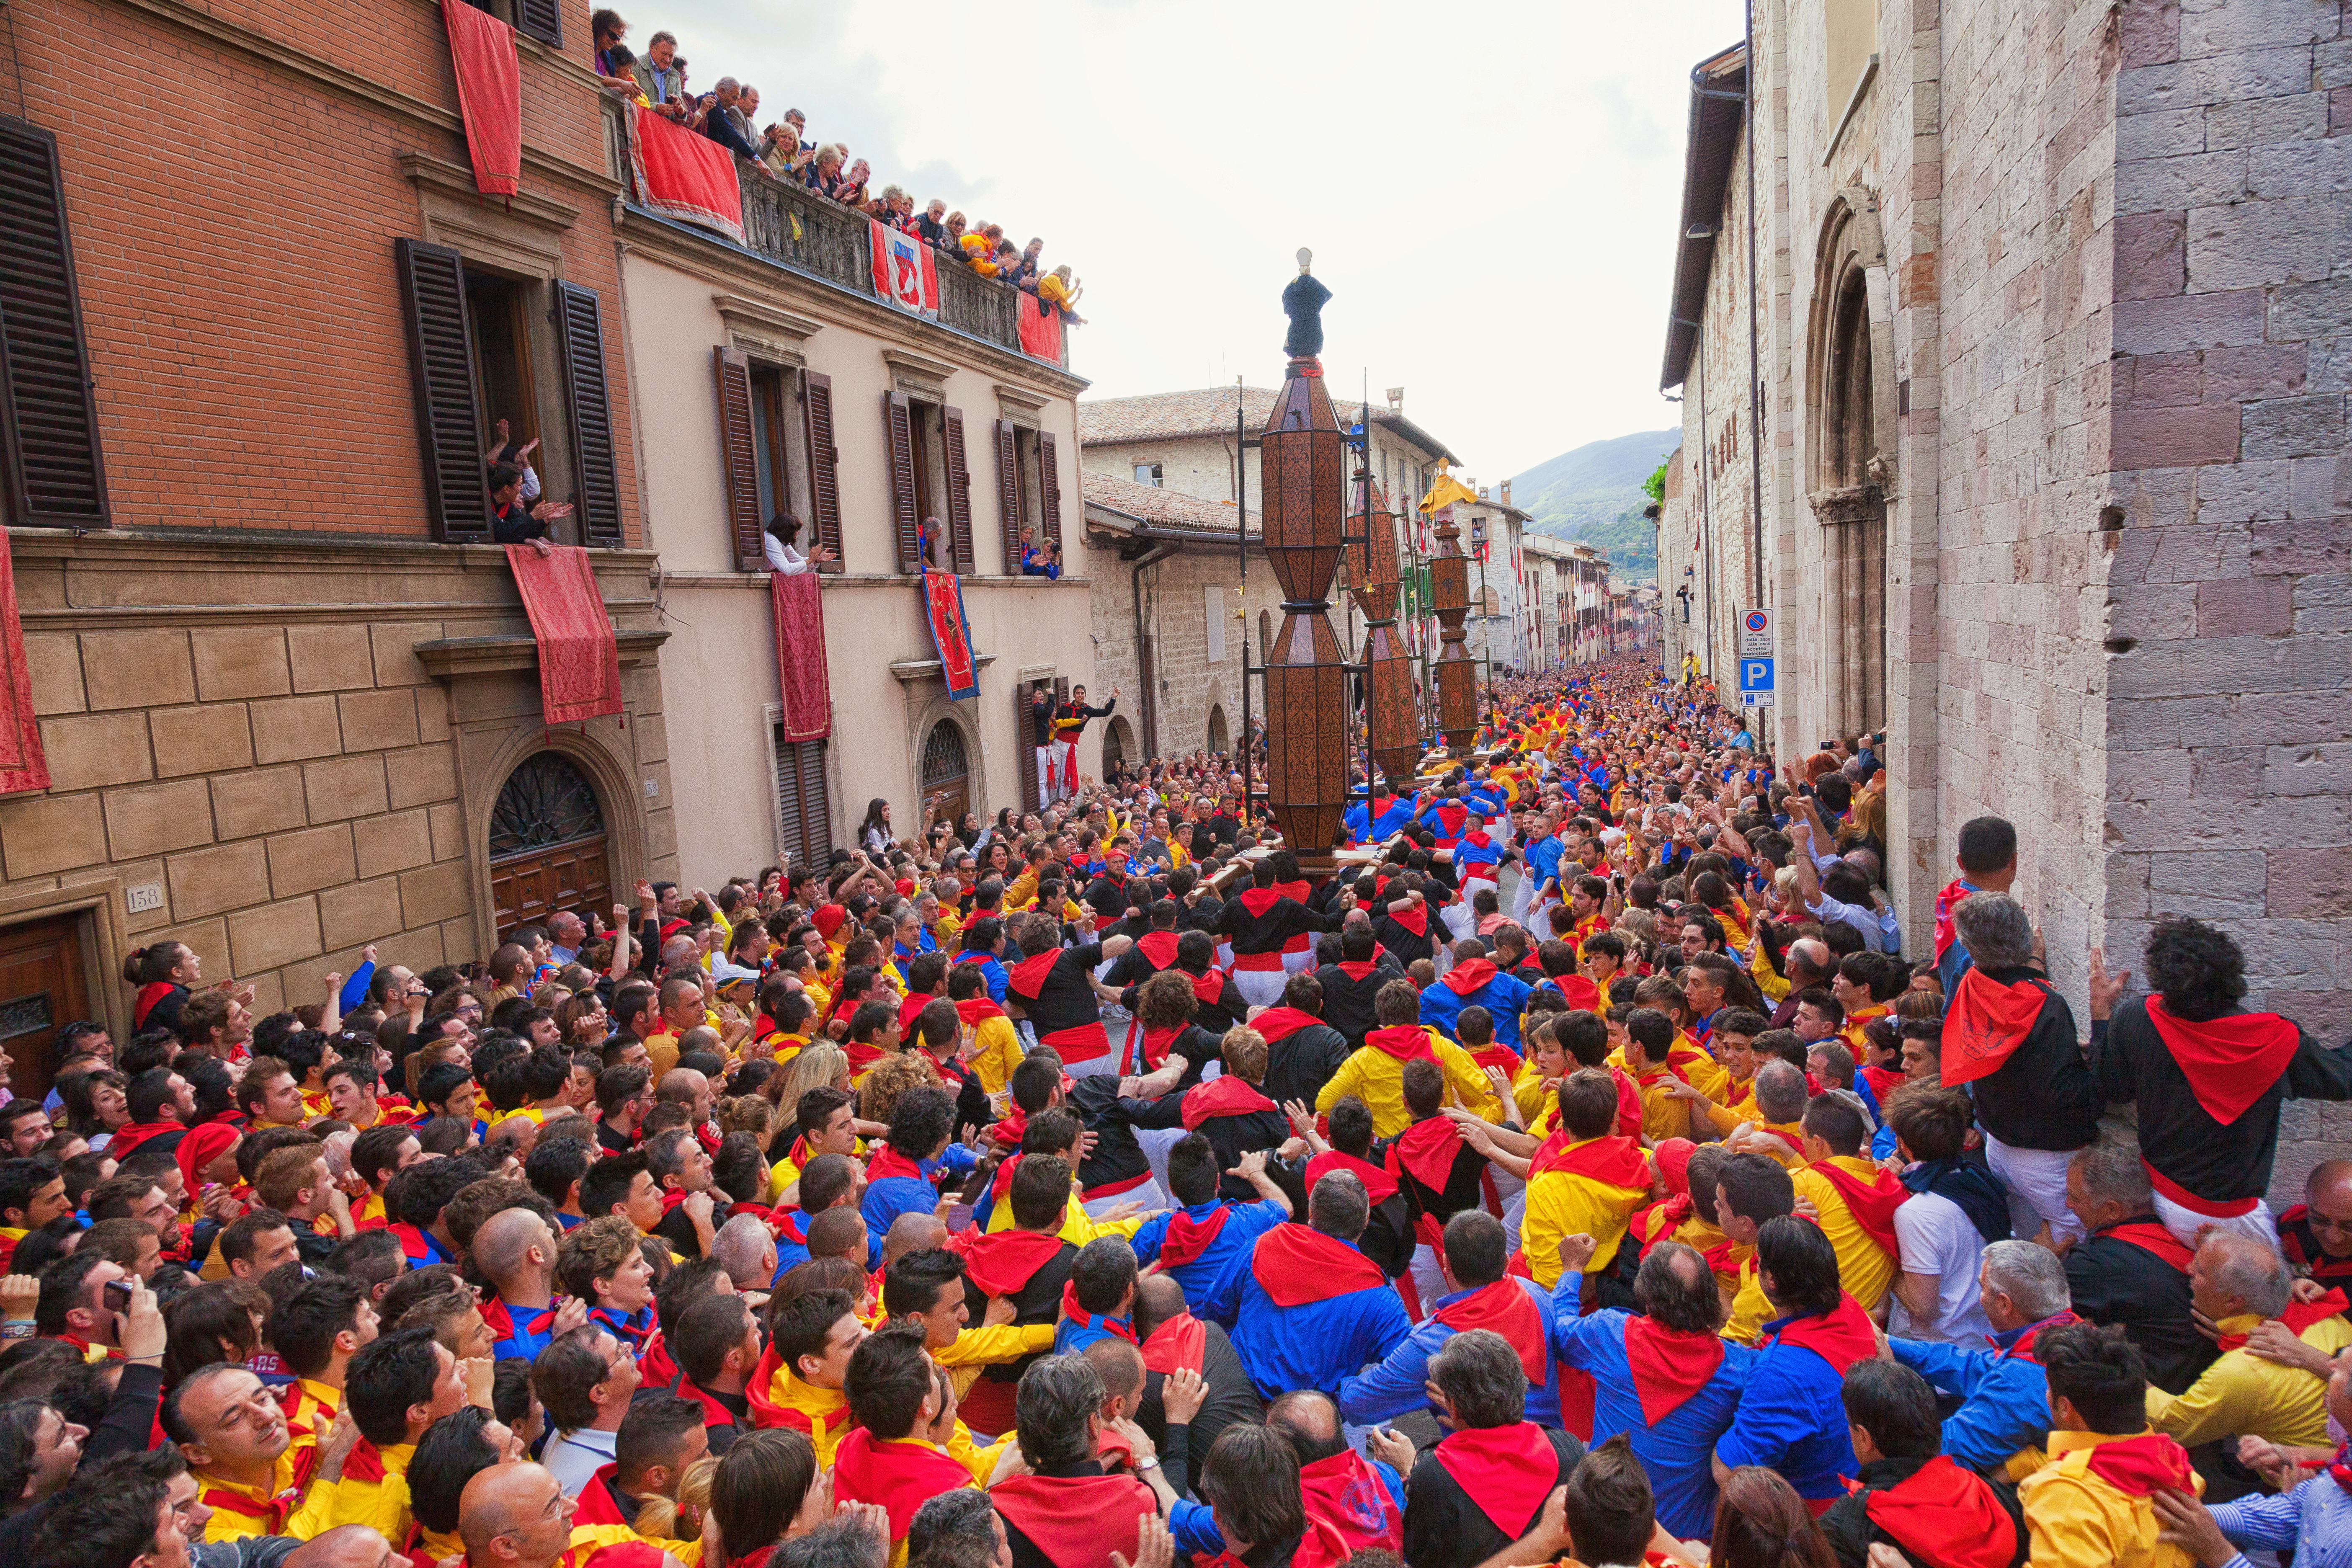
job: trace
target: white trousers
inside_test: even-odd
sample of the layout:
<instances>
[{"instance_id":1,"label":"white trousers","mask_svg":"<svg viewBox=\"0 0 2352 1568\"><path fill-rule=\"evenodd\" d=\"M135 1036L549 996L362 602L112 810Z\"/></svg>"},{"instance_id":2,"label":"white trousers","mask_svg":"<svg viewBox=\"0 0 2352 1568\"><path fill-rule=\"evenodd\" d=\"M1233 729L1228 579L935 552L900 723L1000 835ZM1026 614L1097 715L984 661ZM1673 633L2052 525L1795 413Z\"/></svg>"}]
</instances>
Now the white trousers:
<instances>
[{"instance_id":1,"label":"white trousers","mask_svg":"<svg viewBox=\"0 0 2352 1568\"><path fill-rule=\"evenodd\" d=\"M2179 1205L2159 1194L2153 1194L2156 1212L2168 1231L2185 1246L2195 1248L2200 1233L2210 1227L2256 1240L2275 1250L2277 1239L2274 1218L2265 1201L2258 1201L2252 1209L2243 1215L2229 1217L2210 1216Z\"/></svg>"},{"instance_id":2,"label":"white trousers","mask_svg":"<svg viewBox=\"0 0 2352 1568\"><path fill-rule=\"evenodd\" d=\"M2012 1228L2017 1239L2032 1240L2045 1221L2053 1237L2083 1240L2088 1232L2066 1204L2066 1169L2074 1152L2019 1149L2004 1144L1988 1133L1984 1138L1988 1166L2008 1190Z\"/></svg>"},{"instance_id":3,"label":"white trousers","mask_svg":"<svg viewBox=\"0 0 2352 1568\"><path fill-rule=\"evenodd\" d=\"M1251 1005L1273 1006L1281 1003L1289 975L1287 968L1274 970L1234 970L1232 975L1234 986Z\"/></svg>"}]
</instances>

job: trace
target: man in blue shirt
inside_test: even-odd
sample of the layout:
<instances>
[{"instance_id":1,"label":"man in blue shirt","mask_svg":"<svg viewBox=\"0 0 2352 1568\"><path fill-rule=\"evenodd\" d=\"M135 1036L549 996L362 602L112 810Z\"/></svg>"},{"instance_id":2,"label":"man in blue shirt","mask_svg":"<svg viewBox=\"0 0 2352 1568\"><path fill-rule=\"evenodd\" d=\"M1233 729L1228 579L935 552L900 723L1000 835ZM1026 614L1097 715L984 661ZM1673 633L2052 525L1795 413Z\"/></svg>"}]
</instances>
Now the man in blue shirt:
<instances>
[{"instance_id":1,"label":"man in blue shirt","mask_svg":"<svg viewBox=\"0 0 2352 1568\"><path fill-rule=\"evenodd\" d=\"M2063 1262L2038 1243L2007 1239L1986 1246L1979 1266L1979 1298L1998 1349L1976 1352L1948 1344L1891 1338L1885 1342L1892 1358L1919 1373L1938 1391L1961 1397L1960 1407L1942 1422L1943 1453L1963 1467L1996 1473L2021 1449L2041 1447L2050 1426L2048 1381L2032 1347L2040 1331L2076 1321Z\"/></svg>"},{"instance_id":2,"label":"man in blue shirt","mask_svg":"<svg viewBox=\"0 0 2352 1568\"><path fill-rule=\"evenodd\" d=\"M1738 1467L1757 1465L1778 1470L1808 1503L1827 1504L1844 1495L1843 1478L1857 1470L1843 1411L1843 1381L1847 1367L1875 1353L1874 1328L1859 1304L1841 1289L1835 1251L1819 1226L1791 1215L1765 1221L1756 1242L1759 1285L1780 1316L1769 1321L1729 1429L1716 1446L1711 1468L1718 1487Z\"/></svg>"},{"instance_id":3,"label":"man in blue shirt","mask_svg":"<svg viewBox=\"0 0 2352 1568\"><path fill-rule=\"evenodd\" d=\"M1132 1324L1133 1306L1139 1276L1136 1260L1125 1238L1114 1235L1097 1237L1080 1249L1066 1286L1061 1318L1057 1324L1053 1354L1075 1353L1106 1339L1135 1340Z\"/></svg>"},{"instance_id":4,"label":"man in blue shirt","mask_svg":"<svg viewBox=\"0 0 2352 1568\"><path fill-rule=\"evenodd\" d=\"M1526 982L1499 970L1486 955L1485 944L1475 939L1465 939L1454 948L1454 965L1440 980L1421 993L1419 1021L1437 1027L1450 1037L1455 1034L1456 1021L1464 1009L1474 1005L1486 1008L1494 1023L1494 1037L1516 1052L1520 1048L1518 1017L1533 987Z\"/></svg>"},{"instance_id":5,"label":"man in blue shirt","mask_svg":"<svg viewBox=\"0 0 2352 1568\"><path fill-rule=\"evenodd\" d=\"M1129 1242L1138 1264L1158 1263L1160 1273L1179 1282L1188 1301L1213 1302L1231 1296L1223 1289L1230 1272L1247 1262L1258 1238L1290 1216L1290 1198L1260 1169L1253 1183L1264 1196L1257 1202L1219 1201L1220 1172L1214 1152L1205 1134L1190 1132L1171 1148L1168 1158L1169 1184L1180 1208L1149 1217Z\"/></svg>"},{"instance_id":6,"label":"man in blue shirt","mask_svg":"<svg viewBox=\"0 0 2352 1568\"><path fill-rule=\"evenodd\" d=\"M1210 1305L1209 1317L1235 1323L1232 1340L1261 1395L1268 1397L1297 1388L1335 1393L1344 1379L1368 1363L1382 1360L1409 1334L1412 1326L1394 1287L1357 1245L1370 1220L1370 1205L1363 1183L1350 1172L1325 1174L1309 1195L1309 1225L1282 1225L1259 1238L1247 1261L1229 1273L1220 1298Z\"/></svg>"},{"instance_id":7,"label":"man in blue shirt","mask_svg":"<svg viewBox=\"0 0 2352 1568\"><path fill-rule=\"evenodd\" d=\"M585 1321L584 1307L572 1306L568 1315L556 1310L553 1303L558 1245L551 1227L531 1209L509 1208L493 1215L477 1230L469 1255L493 1289L479 1304L484 1319L495 1336L494 1358L532 1360L560 1332Z\"/></svg>"},{"instance_id":8,"label":"man in blue shirt","mask_svg":"<svg viewBox=\"0 0 2352 1568\"><path fill-rule=\"evenodd\" d=\"M1342 1381L1337 1400L1343 1418L1352 1426L1375 1425L1427 1406L1427 1369L1432 1359L1457 1333L1482 1327L1502 1333L1540 1373L1531 1378L1525 1406L1527 1418L1545 1426L1560 1425L1551 1342L1552 1304L1533 1279L1506 1273L1509 1247L1498 1219L1475 1208L1456 1214L1444 1225L1440 1266L1449 1292L1436 1300L1430 1313L1380 1364Z\"/></svg>"},{"instance_id":9,"label":"man in blue shirt","mask_svg":"<svg viewBox=\"0 0 2352 1568\"><path fill-rule=\"evenodd\" d=\"M1560 1244L1561 1275L1551 1298L1553 1345L1564 1365L1589 1374L1594 1385L1592 1436L1597 1444L1622 1432L1651 1480L1658 1521L1680 1538L1705 1537L1711 1529L1718 1491L1711 1457L1740 1405L1756 1352L1719 1337L1723 1306L1704 1254L1681 1243L1661 1242L1643 1259L1633 1288L1639 1316L1611 1308L1580 1316L1582 1272L1594 1247L1591 1236L1566 1237Z\"/></svg>"},{"instance_id":10,"label":"man in blue shirt","mask_svg":"<svg viewBox=\"0 0 2352 1568\"><path fill-rule=\"evenodd\" d=\"M1000 1006L1004 1003L1010 975L995 956L1002 941L1002 923L993 915L974 919L962 931L962 950L955 961L955 967L972 966L983 976L989 998ZM950 978L950 996L954 993Z\"/></svg>"},{"instance_id":11,"label":"man in blue shirt","mask_svg":"<svg viewBox=\"0 0 2352 1568\"><path fill-rule=\"evenodd\" d=\"M924 1085L907 1091L895 1107L883 1147L876 1152L868 1166L868 1182L862 1205L869 1237L887 1236L892 1222L903 1212L931 1212L938 1205L937 1173L943 1171L951 1175L968 1174L977 1163L971 1151L953 1140L955 1102L944 1089Z\"/></svg>"},{"instance_id":12,"label":"man in blue shirt","mask_svg":"<svg viewBox=\"0 0 2352 1568\"><path fill-rule=\"evenodd\" d=\"M1553 816L1544 813L1534 819L1524 858L1522 872L1514 899L1514 919L1526 927L1532 918L1549 905L1560 900L1559 868L1568 846L1558 836Z\"/></svg>"}]
</instances>

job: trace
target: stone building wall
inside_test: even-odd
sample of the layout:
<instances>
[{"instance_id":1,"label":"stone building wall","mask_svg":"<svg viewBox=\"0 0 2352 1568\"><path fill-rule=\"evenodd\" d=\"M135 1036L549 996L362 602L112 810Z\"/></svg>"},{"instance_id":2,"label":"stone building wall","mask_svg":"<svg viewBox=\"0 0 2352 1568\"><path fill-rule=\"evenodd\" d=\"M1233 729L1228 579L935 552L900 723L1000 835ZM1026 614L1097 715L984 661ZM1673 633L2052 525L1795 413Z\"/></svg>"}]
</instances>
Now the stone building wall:
<instances>
[{"instance_id":1,"label":"stone building wall","mask_svg":"<svg viewBox=\"0 0 2352 1568\"><path fill-rule=\"evenodd\" d=\"M1208 746L1212 708L1222 710L1228 740L1237 744L1242 731L1242 639L1246 636L1252 661L1258 659L1258 618L1265 614L1279 628L1282 595L1264 552L1253 550L1245 593L1233 550L1188 543L1178 553L1145 568L1140 575L1147 624L1154 637L1158 742L1161 755L1181 755ZM1135 594L1138 577L1130 563L1118 561L1117 549L1090 540L1087 570L1095 584L1092 599L1097 691L1089 693L1097 704L1114 685L1123 689L1119 710L1133 725L1134 757L1141 755L1144 737L1136 645ZM1223 660L1210 661L1208 591L1216 589L1223 621ZM1252 691L1253 705L1262 700L1262 692Z\"/></svg>"}]
</instances>

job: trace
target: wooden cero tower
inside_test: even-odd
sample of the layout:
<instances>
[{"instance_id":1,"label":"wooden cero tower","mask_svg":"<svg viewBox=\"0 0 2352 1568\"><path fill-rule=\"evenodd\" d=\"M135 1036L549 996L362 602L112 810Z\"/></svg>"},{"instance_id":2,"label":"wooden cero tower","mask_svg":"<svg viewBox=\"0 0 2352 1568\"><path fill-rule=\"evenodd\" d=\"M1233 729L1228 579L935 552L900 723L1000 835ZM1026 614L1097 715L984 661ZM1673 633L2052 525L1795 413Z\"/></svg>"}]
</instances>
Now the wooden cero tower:
<instances>
[{"instance_id":1,"label":"wooden cero tower","mask_svg":"<svg viewBox=\"0 0 2352 1568\"><path fill-rule=\"evenodd\" d=\"M1400 554L1396 520L1370 469L1370 439L1360 450L1349 512L1364 525L1364 539L1349 557L1351 591L1366 620L1365 655L1369 750L1392 790L1410 790L1422 752L1414 691L1413 660L1396 631L1400 584Z\"/></svg>"},{"instance_id":2,"label":"wooden cero tower","mask_svg":"<svg viewBox=\"0 0 2352 1568\"><path fill-rule=\"evenodd\" d=\"M1284 307L1291 319L1286 376L1261 437L1264 547L1285 595L1283 622L1265 662L1267 804L1305 871L1328 874L1331 847L1343 840L1350 747L1346 659L1328 616L1330 589L1340 562L1344 527L1344 437L1336 420L1318 355L1323 343L1318 310L1330 294L1307 272L1308 253L1300 251L1300 274L1284 292Z\"/></svg>"}]
</instances>

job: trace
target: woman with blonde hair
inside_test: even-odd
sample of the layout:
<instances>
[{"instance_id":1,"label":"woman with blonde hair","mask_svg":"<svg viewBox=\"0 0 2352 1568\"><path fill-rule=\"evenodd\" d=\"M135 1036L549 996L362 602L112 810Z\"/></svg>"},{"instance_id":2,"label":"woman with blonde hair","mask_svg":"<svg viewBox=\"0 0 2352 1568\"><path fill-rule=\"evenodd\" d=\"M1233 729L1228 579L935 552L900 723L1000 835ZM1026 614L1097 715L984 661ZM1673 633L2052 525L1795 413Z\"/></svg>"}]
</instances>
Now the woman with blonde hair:
<instances>
[{"instance_id":1,"label":"woman with blonde hair","mask_svg":"<svg viewBox=\"0 0 2352 1568\"><path fill-rule=\"evenodd\" d=\"M702 1536L706 1513L709 1509L715 1475L721 1457L708 1453L687 1467L677 1479L674 1498L655 1493L641 1500L633 1526L640 1537L658 1541L696 1541Z\"/></svg>"},{"instance_id":2,"label":"woman with blonde hair","mask_svg":"<svg viewBox=\"0 0 2352 1568\"><path fill-rule=\"evenodd\" d=\"M813 1088L832 1088L848 1090L851 1068L846 1053L837 1044L814 1042L793 1056L779 1072L772 1073L760 1090L787 1119L796 1115L800 1097Z\"/></svg>"}]
</instances>

